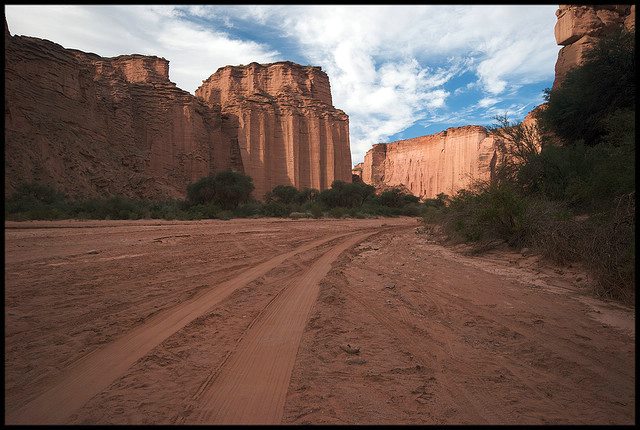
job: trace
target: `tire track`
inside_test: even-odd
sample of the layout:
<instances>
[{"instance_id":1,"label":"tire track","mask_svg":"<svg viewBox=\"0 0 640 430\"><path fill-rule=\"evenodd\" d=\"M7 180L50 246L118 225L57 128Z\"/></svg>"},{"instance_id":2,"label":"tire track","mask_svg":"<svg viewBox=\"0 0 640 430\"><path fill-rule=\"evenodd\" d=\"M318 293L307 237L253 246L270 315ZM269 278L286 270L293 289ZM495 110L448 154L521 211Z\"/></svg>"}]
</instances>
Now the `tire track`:
<instances>
[{"instance_id":1,"label":"tire track","mask_svg":"<svg viewBox=\"0 0 640 430\"><path fill-rule=\"evenodd\" d=\"M331 269L331 264L345 251L376 232L356 234L336 245L324 254L300 277L292 279L289 284L265 309L246 334L236 350L213 380L207 382L209 386L203 394L199 407L186 421L190 423L261 424L280 424L283 415L284 405L290 379L300 341L309 315L318 295L320 282Z\"/></svg>"},{"instance_id":2,"label":"tire track","mask_svg":"<svg viewBox=\"0 0 640 430\"><path fill-rule=\"evenodd\" d=\"M88 354L69 366L57 380L38 396L17 410L6 412L5 419L7 424L62 424L73 413L92 397L108 387L113 381L126 372L129 367L163 341L228 296L237 289L262 276L295 255L308 251L330 241L344 237L354 233L344 233L319 239L272 258L248 270L236 277L217 285L178 305L153 317L147 322L109 344Z\"/></svg>"},{"instance_id":3,"label":"tire track","mask_svg":"<svg viewBox=\"0 0 640 430\"><path fill-rule=\"evenodd\" d=\"M405 322L396 318L376 304L370 301L366 303L359 297L351 287L346 284L344 290L347 295L354 300L367 312L393 333L396 338L401 339L405 347L410 348L411 352L414 356L419 357L423 363L437 363L437 367L441 369L444 368L444 359L437 353L435 349L430 351L428 355L425 352L425 345L416 343L414 334L404 327ZM473 395L450 378L446 372L440 372L440 376L446 381L445 387L450 399L452 403L457 405L462 410L467 410L473 417L475 423L487 423L490 419L495 422L498 422L494 414L485 408L475 400ZM450 346L448 342L444 344L450 351ZM452 352L447 353L443 347L442 351L448 355ZM457 387L455 391L450 388L454 386Z\"/></svg>"}]
</instances>

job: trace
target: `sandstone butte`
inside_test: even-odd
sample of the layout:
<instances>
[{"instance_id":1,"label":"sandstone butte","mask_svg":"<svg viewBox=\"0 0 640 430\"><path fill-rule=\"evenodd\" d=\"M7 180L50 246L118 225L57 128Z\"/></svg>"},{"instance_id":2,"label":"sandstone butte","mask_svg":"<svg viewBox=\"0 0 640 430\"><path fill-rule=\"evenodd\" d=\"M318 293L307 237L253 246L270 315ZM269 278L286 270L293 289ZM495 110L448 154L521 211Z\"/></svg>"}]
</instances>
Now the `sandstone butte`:
<instances>
[{"instance_id":1,"label":"sandstone butte","mask_svg":"<svg viewBox=\"0 0 640 430\"><path fill-rule=\"evenodd\" d=\"M194 96L169 81L169 61L155 56L129 55L108 58L63 47L50 41L31 37L11 36L5 18L5 197L22 183L32 181L44 182L71 196L94 196L117 195L142 198L183 198L190 182L225 169L233 169L253 177L255 187L254 196L261 200L265 192L280 184L325 189L336 179L351 182L351 163L347 114L333 107L328 76L318 67L302 66L289 62L221 68L205 80Z\"/></svg>"},{"instance_id":2,"label":"sandstone butte","mask_svg":"<svg viewBox=\"0 0 640 430\"><path fill-rule=\"evenodd\" d=\"M366 154L363 162L354 166L351 173L361 177L363 181L380 189L402 186L421 198L435 198L440 192L451 196L461 189L466 188L475 180L489 180L493 173L498 154L495 138L482 126L469 125L462 127L451 128L436 134L383 144L375 144ZM582 63L586 50L590 49L596 41L617 27L624 26L627 30L635 31L635 5L560 5L556 13L555 37L558 44L564 46L559 52L555 68L554 87L559 85L568 70ZM530 112L522 122L527 125L535 123L533 112L545 106L541 105Z\"/></svg>"}]
</instances>

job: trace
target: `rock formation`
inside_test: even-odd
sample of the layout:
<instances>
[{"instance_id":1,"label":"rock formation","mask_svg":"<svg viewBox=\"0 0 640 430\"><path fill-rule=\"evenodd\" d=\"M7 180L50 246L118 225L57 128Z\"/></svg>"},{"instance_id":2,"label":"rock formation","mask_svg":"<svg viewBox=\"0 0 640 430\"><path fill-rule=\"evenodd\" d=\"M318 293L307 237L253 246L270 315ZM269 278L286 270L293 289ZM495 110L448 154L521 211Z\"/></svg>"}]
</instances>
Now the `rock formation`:
<instances>
[{"instance_id":1,"label":"rock formation","mask_svg":"<svg viewBox=\"0 0 640 430\"><path fill-rule=\"evenodd\" d=\"M354 169L354 174L361 174L363 181L380 189L396 186L405 186L415 195L425 198L433 198L440 193L451 195L466 187L475 179L486 180L491 178L499 156L495 138L489 135L486 129L477 125L457 128L451 128L441 133L384 144L376 144L367 153L363 164ZM556 65L554 87L560 84L568 70L582 63L585 53L601 37L622 26L631 31L635 31L635 5L561 5L556 13L558 20L554 29L557 43L564 46L560 51ZM542 105L537 107L524 118L523 124L530 127L536 125L535 112L546 107Z\"/></svg>"},{"instance_id":2,"label":"rock formation","mask_svg":"<svg viewBox=\"0 0 640 430\"><path fill-rule=\"evenodd\" d=\"M617 28L623 27L630 31L635 31L635 5L560 5L556 12L557 20L554 31L557 44L563 46L558 55L558 59L555 66L555 80L553 86L555 88L560 85L567 71L583 63L585 53L601 38Z\"/></svg>"},{"instance_id":3,"label":"rock formation","mask_svg":"<svg viewBox=\"0 0 640 430\"><path fill-rule=\"evenodd\" d=\"M363 172L363 167L364 163L362 161L361 163L357 163L352 169L352 177L356 176L360 178L360 180L362 180Z\"/></svg>"},{"instance_id":4,"label":"rock formation","mask_svg":"<svg viewBox=\"0 0 640 430\"><path fill-rule=\"evenodd\" d=\"M347 114L332 107L328 76L317 67L303 67L287 62L262 66L254 63L246 67L224 67L208 79L198 91L200 98L178 88L169 79L168 60L152 56L130 55L108 58L66 48L49 41L31 37L11 36L5 19L5 197L23 182L35 181L46 183L71 196L121 195L142 198L184 197L188 183L225 169L234 169L252 176L256 185L255 197L262 198L265 192L280 184L327 188L333 179L351 180Z\"/></svg>"},{"instance_id":5,"label":"rock formation","mask_svg":"<svg viewBox=\"0 0 640 430\"><path fill-rule=\"evenodd\" d=\"M228 66L220 69L203 82L202 86L196 90L196 95L211 105L221 105L225 125L234 130L245 170L254 180L256 195L261 196L278 184L289 184L301 188L307 187L321 189L328 188L335 179L351 182L351 162L349 139L348 117L343 111L333 108L328 76L318 67L304 67L288 61L262 65L253 62L247 66Z\"/></svg>"},{"instance_id":6,"label":"rock formation","mask_svg":"<svg viewBox=\"0 0 640 430\"><path fill-rule=\"evenodd\" d=\"M385 144L376 144L366 153L362 169L362 178L364 182L381 189L397 186L404 186L413 194L422 198L435 198L440 192L452 196L459 190L467 187L474 180L486 180L490 179L496 156L496 146L493 138L484 127L476 126L454 127L439 133Z\"/></svg>"}]
</instances>

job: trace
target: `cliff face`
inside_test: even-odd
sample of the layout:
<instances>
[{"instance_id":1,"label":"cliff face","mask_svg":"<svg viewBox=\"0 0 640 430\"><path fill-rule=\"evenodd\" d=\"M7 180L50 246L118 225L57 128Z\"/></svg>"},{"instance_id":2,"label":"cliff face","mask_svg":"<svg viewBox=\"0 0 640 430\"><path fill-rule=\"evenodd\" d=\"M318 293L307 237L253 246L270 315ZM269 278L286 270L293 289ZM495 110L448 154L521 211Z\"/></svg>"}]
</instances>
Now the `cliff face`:
<instances>
[{"instance_id":1,"label":"cliff face","mask_svg":"<svg viewBox=\"0 0 640 430\"><path fill-rule=\"evenodd\" d=\"M601 38L617 28L623 27L630 31L635 31L635 5L560 5L556 12L557 20L554 31L557 44L563 46L558 55L558 59L555 66L555 80L553 85L554 89L561 83L568 70L581 64L584 60L585 53Z\"/></svg>"},{"instance_id":2,"label":"cliff face","mask_svg":"<svg viewBox=\"0 0 640 430\"><path fill-rule=\"evenodd\" d=\"M485 128L478 126L466 126L457 128L451 128L436 134L384 144L376 144L367 152L362 168L362 178L364 182L380 188L404 186L413 194L425 198L434 198L441 192L452 196L459 190L466 187L475 179L490 179L496 151L493 137L489 135Z\"/></svg>"},{"instance_id":3,"label":"cliff face","mask_svg":"<svg viewBox=\"0 0 640 430\"><path fill-rule=\"evenodd\" d=\"M169 79L168 61L162 58L136 55L107 58L66 48L46 40L10 35L5 20L5 197L22 183L32 181L47 183L72 196L122 195L143 198L184 197L188 183L221 170L234 169L252 176L256 186L255 197L260 198L275 185L290 184L300 187L328 188L335 178L351 182L351 167L347 114L332 107L328 76L317 67L304 67L288 62L262 66L254 63L246 67L224 67L209 78L198 91L198 97L178 88Z\"/></svg>"},{"instance_id":4,"label":"cliff face","mask_svg":"<svg viewBox=\"0 0 640 430\"><path fill-rule=\"evenodd\" d=\"M220 111L175 86L168 78L168 61L162 58L133 55L108 58L67 49L46 40L8 35L5 27L5 196L21 183L34 180L50 184L72 196L111 195L157 198L183 196L188 183L222 168L242 168L239 158L233 158L234 149L221 138Z\"/></svg>"},{"instance_id":5,"label":"cliff face","mask_svg":"<svg viewBox=\"0 0 640 430\"><path fill-rule=\"evenodd\" d=\"M333 107L328 76L317 67L305 67L289 62L282 62L263 65L252 63L247 66L221 68L206 80L195 94L211 105L220 104L224 117L224 126L232 130L231 135L236 136L245 173L253 177L256 196L261 197L276 185L283 184L321 189L328 188L335 179L351 182L351 160L349 143L348 117L344 112Z\"/></svg>"}]
</instances>

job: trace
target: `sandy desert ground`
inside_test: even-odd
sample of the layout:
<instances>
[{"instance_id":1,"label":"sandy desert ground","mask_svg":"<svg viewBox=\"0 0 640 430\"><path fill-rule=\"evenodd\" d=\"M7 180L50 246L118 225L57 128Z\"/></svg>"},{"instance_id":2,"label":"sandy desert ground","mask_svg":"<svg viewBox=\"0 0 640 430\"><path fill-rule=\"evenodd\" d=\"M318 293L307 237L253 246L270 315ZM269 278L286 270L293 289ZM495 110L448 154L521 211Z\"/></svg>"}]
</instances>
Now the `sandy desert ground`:
<instances>
[{"instance_id":1,"label":"sandy desert ground","mask_svg":"<svg viewBox=\"0 0 640 430\"><path fill-rule=\"evenodd\" d=\"M635 424L635 310L590 295L589 279L575 267L555 268L534 256L499 250L480 256L467 256L461 248L443 247L416 230L418 222L411 218L360 220L299 220L253 219L222 221L107 221L5 222L5 423L136 424L254 423L527 424Z\"/></svg>"}]
</instances>

